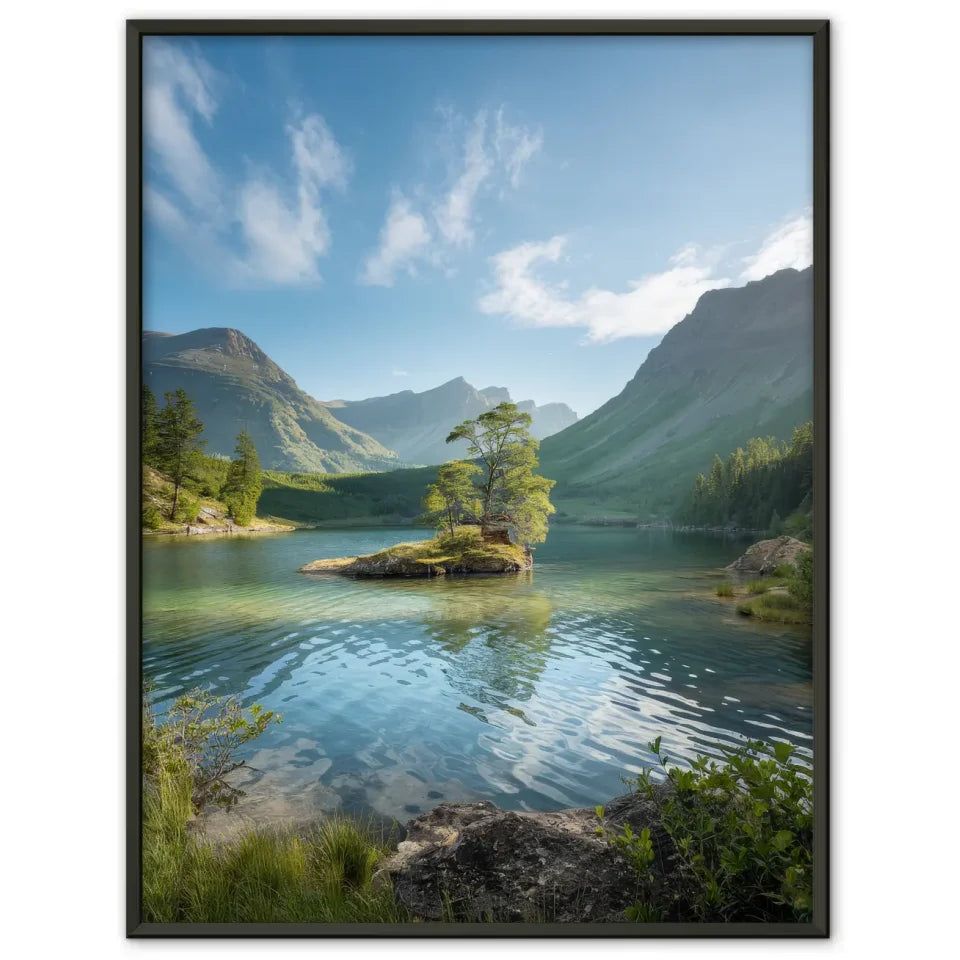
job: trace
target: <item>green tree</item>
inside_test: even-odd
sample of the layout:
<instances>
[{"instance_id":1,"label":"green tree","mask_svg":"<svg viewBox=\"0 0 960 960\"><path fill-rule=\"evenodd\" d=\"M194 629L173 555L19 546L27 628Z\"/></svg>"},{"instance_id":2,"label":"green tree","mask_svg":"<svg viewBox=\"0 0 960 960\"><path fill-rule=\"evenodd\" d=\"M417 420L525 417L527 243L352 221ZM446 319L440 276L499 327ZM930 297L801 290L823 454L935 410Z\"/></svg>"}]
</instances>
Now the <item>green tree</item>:
<instances>
[{"instance_id":1,"label":"green tree","mask_svg":"<svg viewBox=\"0 0 960 960\"><path fill-rule=\"evenodd\" d=\"M466 515L478 520L478 506L477 489L474 484L474 478L481 473L481 469L474 463L460 460L447 462L438 468L437 482L429 486L423 501L423 507L428 517L437 523L438 529L447 529L452 535L456 527Z\"/></svg>"},{"instance_id":2,"label":"green tree","mask_svg":"<svg viewBox=\"0 0 960 960\"><path fill-rule=\"evenodd\" d=\"M547 516L555 511L549 500L549 492L555 482L532 473L538 465L537 452L540 444L528 433L532 418L529 414L520 412L515 404L504 402L496 407L458 425L446 438L448 443L461 439L467 440L469 454L480 462L480 525L485 533L493 517L502 514L507 516L518 541L525 544L540 542L546 538Z\"/></svg>"},{"instance_id":3,"label":"green tree","mask_svg":"<svg viewBox=\"0 0 960 960\"><path fill-rule=\"evenodd\" d=\"M155 397L149 387L144 383L141 392L141 454L143 462L155 466L157 438L157 426L156 422L157 408Z\"/></svg>"},{"instance_id":4,"label":"green tree","mask_svg":"<svg viewBox=\"0 0 960 960\"><path fill-rule=\"evenodd\" d=\"M203 424L196 416L192 400L181 387L172 393L165 393L166 406L156 415L156 465L163 472L168 475L174 486L170 515L171 520L175 520L181 491L185 482L195 479L202 465L202 449L206 442L200 438L203 431Z\"/></svg>"},{"instance_id":5,"label":"green tree","mask_svg":"<svg viewBox=\"0 0 960 960\"><path fill-rule=\"evenodd\" d=\"M245 429L238 433L234 459L230 463L222 493L222 497L236 523L242 526L248 525L255 516L257 504L262 490L262 480L260 463L254 442Z\"/></svg>"}]
</instances>

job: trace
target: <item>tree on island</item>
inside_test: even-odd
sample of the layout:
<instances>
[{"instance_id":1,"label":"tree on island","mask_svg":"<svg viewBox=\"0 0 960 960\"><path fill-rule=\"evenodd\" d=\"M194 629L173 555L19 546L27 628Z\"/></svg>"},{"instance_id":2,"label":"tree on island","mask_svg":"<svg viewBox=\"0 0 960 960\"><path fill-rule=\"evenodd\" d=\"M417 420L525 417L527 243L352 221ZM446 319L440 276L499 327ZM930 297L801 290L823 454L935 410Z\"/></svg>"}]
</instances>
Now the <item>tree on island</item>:
<instances>
[{"instance_id":1,"label":"tree on island","mask_svg":"<svg viewBox=\"0 0 960 960\"><path fill-rule=\"evenodd\" d=\"M548 515L556 511L549 500L549 493L555 482L533 474L538 464L537 452L540 444L530 434L531 416L518 410L516 404L505 402L496 407L458 425L446 439L447 444L462 439L468 441L468 454L478 462L478 478L479 510L475 519L484 535L503 517L512 528L517 541L526 545L543 541L546 537Z\"/></svg>"},{"instance_id":2,"label":"tree on island","mask_svg":"<svg viewBox=\"0 0 960 960\"><path fill-rule=\"evenodd\" d=\"M246 430L242 430L238 436L233 459L230 464L221 496L235 522L242 526L249 525L255 515L258 500L262 491L261 467L254 442Z\"/></svg>"},{"instance_id":3,"label":"tree on island","mask_svg":"<svg viewBox=\"0 0 960 960\"><path fill-rule=\"evenodd\" d=\"M437 482L429 486L423 501L423 507L428 518L434 521L440 530L447 530L452 536L457 525L467 518L476 518L480 511L474 479L482 470L475 464L468 461L459 460L447 462L438 468Z\"/></svg>"},{"instance_id":4,"label":"tree on island","mask_svg":"<svg viewBox=\"0 0 960 960\"><path fill-rule=\"evenodd\" d=\"M202 466L202 450L206 441L199 438L203 431L203 423L196 417L193 402L182 388L165 394L166 405L155 417L156 428L155 459L156 467L169 476L174 488L169 519L175 520L181 490L185 482L197 479Z\"/></svg>"}]
</instances>

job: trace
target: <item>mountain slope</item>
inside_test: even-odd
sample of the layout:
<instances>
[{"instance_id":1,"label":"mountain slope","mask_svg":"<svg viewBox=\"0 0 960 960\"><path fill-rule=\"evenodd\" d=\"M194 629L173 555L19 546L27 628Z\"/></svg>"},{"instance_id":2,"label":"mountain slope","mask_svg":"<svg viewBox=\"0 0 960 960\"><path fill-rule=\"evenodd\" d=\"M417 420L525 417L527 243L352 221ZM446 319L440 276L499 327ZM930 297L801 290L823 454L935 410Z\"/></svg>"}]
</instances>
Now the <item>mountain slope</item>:
<instances>
[{"instance_id":1,"label":"mountain slope","mask_svg":"<svg viewBox=\"0 0 960 960\"><path fill-rule=\"evenodd\" d=\"M232 455L237 434L244 426L254 439L262 463L266 468L336 473L396 467L396 454L368 435L339 421L329 409L308 395L248 337L236 330L225 328L206 328L179 335L145 332L143 336L143 378L162 405L164 393L182 386L194 400L199 418L203 421L207 453Z\"/></svg>"},{"instance_id":2,"label":"mountain slope","mask_svg":"<svg viewBox=\"0 0 960 960\"><path fill-rule=\"evenodd\" d=\"M502 402L511 400L508 390L502 387L488 387L479 391L462 378L458 377L433 389L419 393L408 390L386 396L356 401L331 401L327 404L340 420L374 437L398 453L402 461L409 464L437 464L467 454L464 442L447 445L444 440L454 426L466 419L472 418ZM541 439L575 422L577 415L564 403L551 403L539 407L530 400L518 403L520 409L531 414L533 420L531 430L534 436Z\"/></svg>"},{"instance_id":3,"label":"mountain slope","mask_svg":"<svg viewBox=\"0 0 960 960\"><path fill-rule=\"evenodd\" d=\"M789 439L793 427L812 417L812 267L800 272L789 268L740 288L716 290L703 295L692 312L666 334L622 392L593 413L545 441L541 448L541 473L559 481L553 498L563 512L583 516L623 513L646 517L669 515L689 488L695 475L709 466L713 453L724 455L753 436L768 435Z\"/></svg>"}]
</instances>

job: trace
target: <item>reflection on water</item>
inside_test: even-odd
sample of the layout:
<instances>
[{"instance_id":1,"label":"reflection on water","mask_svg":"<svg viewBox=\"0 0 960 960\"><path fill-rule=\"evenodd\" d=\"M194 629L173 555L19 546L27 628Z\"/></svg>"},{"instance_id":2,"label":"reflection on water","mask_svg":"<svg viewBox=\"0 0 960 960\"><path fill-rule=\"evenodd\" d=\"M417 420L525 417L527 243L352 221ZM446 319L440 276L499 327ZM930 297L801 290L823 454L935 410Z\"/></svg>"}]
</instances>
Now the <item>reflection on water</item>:
<instances>
[{"instance_id":1,"label":"reflection on water","mask_svg":"<svg viewBox=\"0 0 960 960\"><path fill-rule=\"evenodd\" d=\"M808 754L811 729L811 666L807 630L758 628L713 596L718 568L742 552L742 544L632 530L557 527L537 553L534 572L505 577L375 581L297 574L297 568L313 558L361 554L426 532L401 530L306 531L283 536L201 542L150 541L145 545L144 664L159 710L179 692L198 684L279 710L285 719L249 748L249 810L261 805L301 815L338 805L404 818L441 800L488 799L508 809L541 809L594 804L622 791L621 776L642 769L648 741L661 734L668 754L679 760L751 737L789 740Z\"/></svg>"}]
</instances>

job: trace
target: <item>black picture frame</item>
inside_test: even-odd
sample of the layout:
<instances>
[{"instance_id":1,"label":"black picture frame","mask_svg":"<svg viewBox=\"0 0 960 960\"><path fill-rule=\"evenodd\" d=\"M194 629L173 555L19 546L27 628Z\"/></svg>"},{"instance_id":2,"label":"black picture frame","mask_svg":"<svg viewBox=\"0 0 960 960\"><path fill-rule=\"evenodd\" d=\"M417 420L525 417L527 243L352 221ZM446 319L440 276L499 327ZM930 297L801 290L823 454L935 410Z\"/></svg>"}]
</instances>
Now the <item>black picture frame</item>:
<instances>
[{"instance_id":1,"label":"black picture frame","mask_svg":"<svg viewBox=\"0 0 960 960\"><path fill-rule=\"evenodd\" d=\"M126 21L126 568L126 932L128 937L483 937L826 938L830 930L830 702L829 667L830 490L829 215L830 108L829 21L824 19L536 20L396 20L159 19ZM363 36L810 36L813 42L813 193L814 421L817 426L814 443L814 532L817 543L812 637L814 794L813 919L810 923L651 924L463 923L395 924L256 923L144 923L141 918L141 703L142 681L141 644L142 582L140 515L141 457L140 417L142 298L142 126L141 93L142 39L150 35Z\"/></svg>"}]
</instances>

